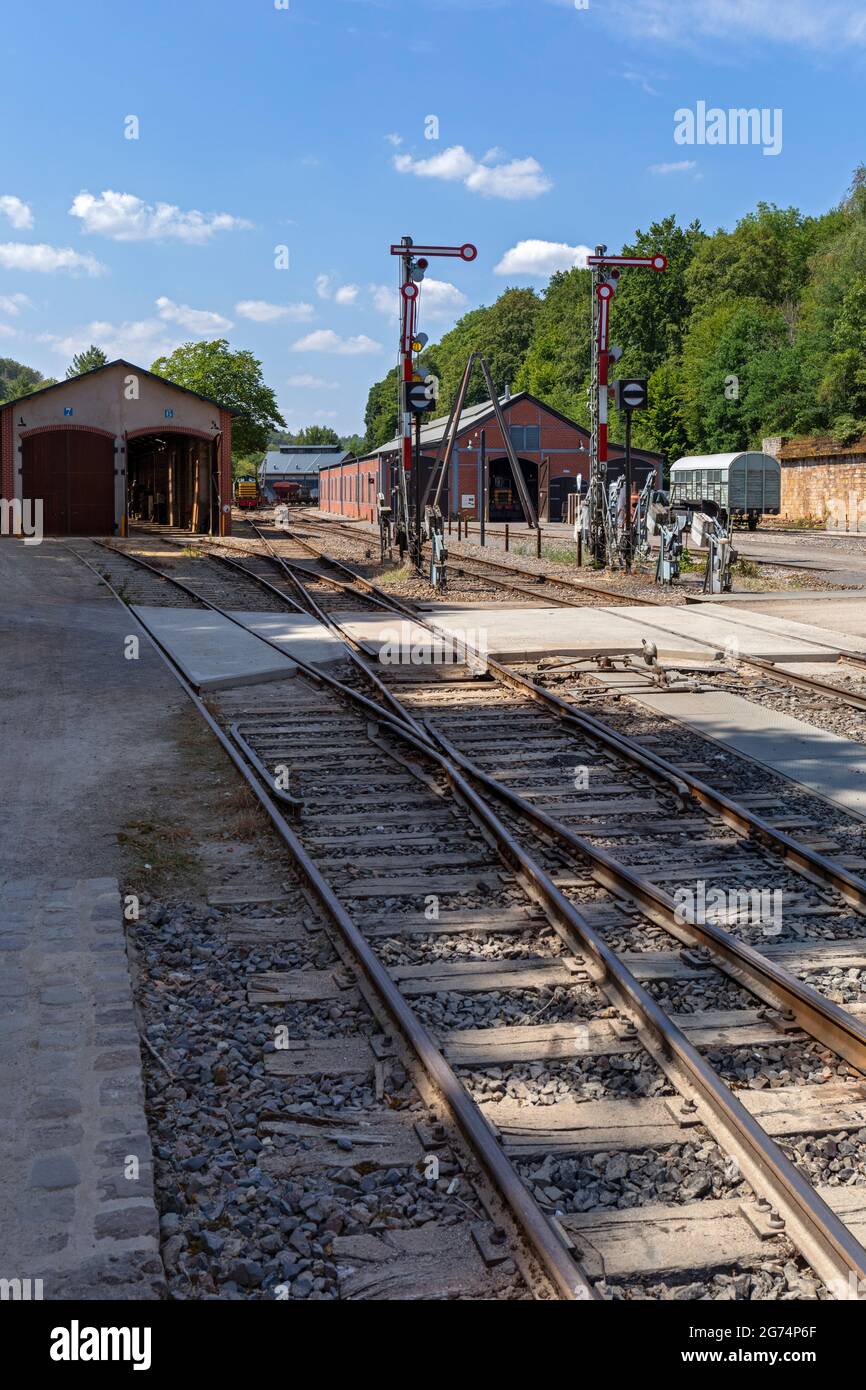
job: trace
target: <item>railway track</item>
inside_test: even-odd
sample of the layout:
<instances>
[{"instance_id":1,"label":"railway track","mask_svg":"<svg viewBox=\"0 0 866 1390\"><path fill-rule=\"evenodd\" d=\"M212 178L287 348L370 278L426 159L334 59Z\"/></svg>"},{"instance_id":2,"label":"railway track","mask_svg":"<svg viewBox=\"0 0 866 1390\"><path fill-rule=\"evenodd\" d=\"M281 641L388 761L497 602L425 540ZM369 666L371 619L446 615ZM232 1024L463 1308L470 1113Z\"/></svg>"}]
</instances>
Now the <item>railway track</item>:
<instances>
[{"instance_id":1,"label":"railway track","mask_svg":"<svg viewBox=\"0 0 866 1390\"><path fill-rule=\"evenodd\" d=\"M432 674L412 667L376 668L356 652L347 680L307 673L334 697L311 714L275 702L268 691L221 698L222 719L241 726L260 768L288 767L304 815L290 843L320 902L375 975L403 1032L421 1026L425 1064L446 1066L447 1091L481 1162L489 1169L488 1136L508 1167L496 1175L517 1220L563 1297L629 1291L734 1264L787 1260L795 1250L835 1296L848 1297L863 1273L858 1184L812 1183L812 1145L833 1144L861 1175L866 1029L859 1005L842 1009L820 987L839 961L863 980L862 916L866 887L852 867L768 820L686 768L676 768L517 673L493 665L493 679L479 680L469 663ZM783 895L782 921L750 920L728 905L703 920L684 920L675 894L700 879L728 904L747 887ZM340 629L335 610L325 614L303 580L272 556L267 564L295 601ZM238 585L255 584L276 602L276 582L227 566ZM787 1278L811 1283L805 1264Z\"/></svg>"},{"instance_id":2,"label":"railway track","mask_svg":"<svg viewBox=\"0 0 866 1390\"><path fill-rule=\"evenodd\" d=\"M629 604L653 603L653 599L623 594L608 586L573 579L556 573L534 570L527 567L486 557L465 557L452 551L448 563L448 574L465 576L482 581L495 589L517 594L563 607L586 606L587 596L601 597L612 603ZM344 525L304 517L291 528L295 537L336 533L344 539L369 546L377 540L376 536L362 533Z\"/></svg>"}]
</instances>

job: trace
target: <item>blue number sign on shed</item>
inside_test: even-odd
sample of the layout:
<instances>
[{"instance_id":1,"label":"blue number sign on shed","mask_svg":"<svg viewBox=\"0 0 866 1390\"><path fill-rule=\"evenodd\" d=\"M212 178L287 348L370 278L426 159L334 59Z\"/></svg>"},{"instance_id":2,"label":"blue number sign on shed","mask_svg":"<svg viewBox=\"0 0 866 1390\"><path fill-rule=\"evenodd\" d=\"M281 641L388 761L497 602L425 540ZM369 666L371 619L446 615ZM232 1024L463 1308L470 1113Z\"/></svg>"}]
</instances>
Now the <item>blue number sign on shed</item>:
<instances>
[{"instance_id":1,"label":"blue number sign on shed","mask_svg":"<svg viewBox=\"0 0 866 1390\"><path fill-rule=\"evenodd\" d=\"M165 409L164 413L164 417L167 419L173 418L174 413L173 409Z\"/></svg>"},{"instance_id":2,"label":"blue number sign on shed","mask_svg":"<svg viewBox=\"0 0 866 1390\"><path fill-rule=\"evenodd\" d=\"M63 408L64 416L69 417L73 416L74 412L74 408L67 406Z\"/></svg>"}]
</instances>

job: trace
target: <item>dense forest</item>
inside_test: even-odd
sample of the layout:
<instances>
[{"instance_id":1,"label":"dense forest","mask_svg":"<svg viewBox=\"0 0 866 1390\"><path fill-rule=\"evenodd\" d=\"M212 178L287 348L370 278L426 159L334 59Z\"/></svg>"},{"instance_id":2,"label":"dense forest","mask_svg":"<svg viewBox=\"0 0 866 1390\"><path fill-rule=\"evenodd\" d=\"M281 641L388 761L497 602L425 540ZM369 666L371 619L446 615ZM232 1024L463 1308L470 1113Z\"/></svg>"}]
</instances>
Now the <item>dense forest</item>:
<instances>
[{"instance_id":1,"label":"dense forest","mask_svg":"<svg viewBox=\"0 0 866 1390\"><path fill-rule=\"evenodd\" d=\"M762 203L729 231L705 232L697 222L683 228L672 215L638 233L622 254L665 253L669 267L663 275L624 272L612 315L612 339L625 350L615 374L650 378L650 409L635 416L634 443L660 451L669 461L688 453L710 453L760 445L763 436L825 433L846 444L866 433L866 166L859 166L846 199L818 218ZM555 273L544 290L508 288L493 305L472 310L420 358L441 380L439 413L449 410L470 350L484 352L496 383L526 390L588 426L592 282L588 269ZM397 368L370 389L365 419L367 448L375 447L394 436L397 405ZM469 404L486 398L480 371L471 386ZM611 432L616 439L620 423L614 411Z\"/></svg>"}]
</instances>

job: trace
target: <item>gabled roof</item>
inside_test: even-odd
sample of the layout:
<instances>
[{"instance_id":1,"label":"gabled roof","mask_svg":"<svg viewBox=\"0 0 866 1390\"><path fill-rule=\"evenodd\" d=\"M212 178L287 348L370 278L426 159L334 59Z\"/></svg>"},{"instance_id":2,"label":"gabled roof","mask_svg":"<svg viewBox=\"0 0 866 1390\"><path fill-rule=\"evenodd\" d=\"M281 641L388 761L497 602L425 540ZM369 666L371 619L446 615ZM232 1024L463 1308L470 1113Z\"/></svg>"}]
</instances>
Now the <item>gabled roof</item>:
<instances>
[{"instance_id":1,"label":"gabled roof","mask_svg":"<svg viewBox=\"0 0 866 1390\"><path fill-rule=\"evenodd\" d=\"M34 390L11 400L0 401L0 410L4 408L46 393L67 388L86 378L119 366L124 367L135 373L149 378L167 386L205 401L218 409L224 410L236 418L242 413L231 408L214 399L181 385L130 362L126 359L118 358L77 375Z\"/></svg>"},{"instance_id":2,"label":"gabled roof","mask_svg":"<svg viewBox=\"0 0 866 1390\"><path fill-rule=\"evenodd\" d=\"M590 434L585 427L527 391L521 391L500 398L500 406L506 415L511 406L521 401L527 401L577 431L588 445ZM488 400L466 408L462 412L458 437L468 430L477 428L496 418L492 401ZM448 416L441 416L422 425L420 437L422 451L437 447L444 437L448 421ZM402 440L396 437L359 458L362 463L400 450ZM635 458L660 462L661 455L642 448L633 447L632 453ZM611 441L610 447L611 454L622 453L625 447Z\"/></svg>"}]
</instances>

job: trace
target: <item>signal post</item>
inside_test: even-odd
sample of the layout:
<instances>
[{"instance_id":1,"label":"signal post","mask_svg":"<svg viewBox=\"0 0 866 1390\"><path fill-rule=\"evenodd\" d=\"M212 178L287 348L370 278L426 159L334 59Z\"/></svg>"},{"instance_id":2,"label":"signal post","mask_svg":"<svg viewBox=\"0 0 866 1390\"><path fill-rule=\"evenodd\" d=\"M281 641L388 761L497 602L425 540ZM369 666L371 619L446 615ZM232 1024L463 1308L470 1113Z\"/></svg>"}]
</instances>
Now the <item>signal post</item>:
<instances>
[{"instance_id":1,"label":"signal post","mask_svg":"<svg viewBox=\"0 0 866 1390\"><path fill-rule=\"evenodd\" d=\"M398 499L396 537L401 556L410 548L415 563L420 569L422 545L422 519L420 515L420 417L435 404L438 397L438 382L432 375L416 369L414 358L426 345L427 335L417 333L417 316L419 289L431 258L448 257L470 262L477 258L477 247L468 243L461 246L416 246L410 236L404 236L399 244L390 246L390 254L401 258L400 311L401 328L399 357L400 377L399 430L401 449L398 467ZM418 421L416 443L415 508L410 508L407 479L412 474L413 452L413 419Z\"/></svg>"}]
</instances>

